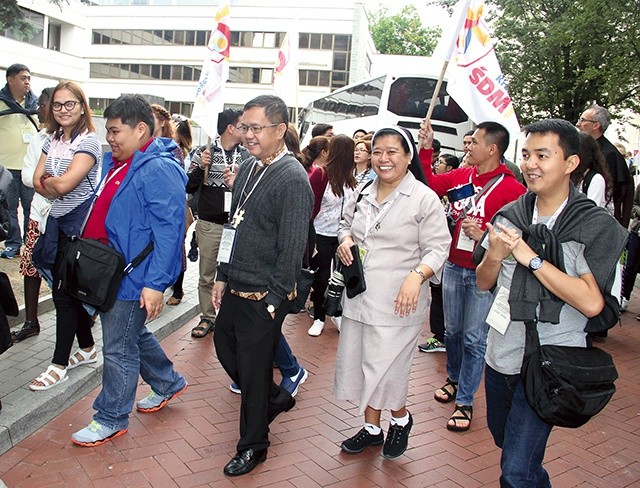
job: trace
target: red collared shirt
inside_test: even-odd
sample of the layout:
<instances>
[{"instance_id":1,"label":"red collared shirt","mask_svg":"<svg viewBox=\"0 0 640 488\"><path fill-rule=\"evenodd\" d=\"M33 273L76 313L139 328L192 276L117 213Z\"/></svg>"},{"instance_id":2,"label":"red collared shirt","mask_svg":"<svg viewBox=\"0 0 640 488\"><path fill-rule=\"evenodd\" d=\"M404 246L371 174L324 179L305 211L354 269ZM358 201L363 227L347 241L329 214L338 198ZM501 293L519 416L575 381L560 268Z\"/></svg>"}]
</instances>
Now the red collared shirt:
<instances>
[{"instance_id":1,"label":"red collared shirt","mask_svg":"<svg viewBox=\"0 0 640 488\"><path fill-rule=\"evenodd\" d=\"M122 161L118 161L114 159L114 166L104 178L104 182L98 190L98 195L95 201L88 219L82 237L108 242L108 240L105 224L106 217L111 203L120 185L124 180L127 174L134 156ZM143 153L154 139L152 136L147 143L139 149Z\"/></svg>"}]
</instances>

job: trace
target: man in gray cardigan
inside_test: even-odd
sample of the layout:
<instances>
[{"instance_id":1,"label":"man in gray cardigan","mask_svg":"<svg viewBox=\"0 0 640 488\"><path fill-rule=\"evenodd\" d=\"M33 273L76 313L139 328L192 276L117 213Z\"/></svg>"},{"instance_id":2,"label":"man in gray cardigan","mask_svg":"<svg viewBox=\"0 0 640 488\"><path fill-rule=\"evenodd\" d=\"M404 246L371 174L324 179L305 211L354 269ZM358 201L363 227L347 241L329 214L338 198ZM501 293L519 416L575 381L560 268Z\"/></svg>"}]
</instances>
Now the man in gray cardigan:
<instances>
[{"instance_id":1,"label":"man in gray cardigan","mask_svg":"<svg viewBox=\"0 0 640 488\"><path fill-rule=\"evenodd\" d=\"M255 158L253 163L241 165L233 187L231 210L231 224L225 227L218 259L220 263L212 294L214 306L219 309L214 337L216 351L223 368L241 389L240 437L236 454L224 469L225 474L232 476L246 474L267 458L269 424L278 414L294 407L295 401L288 391L274 383L272 369L274 352L281 333L281 326L288 312L301 268L313 203L313 196L305 170L285 146L284 139L289 119L286 105L280 98L264 94L246 103L238 129L243 135L244 145Z\"/></svg>"}]
</instances>

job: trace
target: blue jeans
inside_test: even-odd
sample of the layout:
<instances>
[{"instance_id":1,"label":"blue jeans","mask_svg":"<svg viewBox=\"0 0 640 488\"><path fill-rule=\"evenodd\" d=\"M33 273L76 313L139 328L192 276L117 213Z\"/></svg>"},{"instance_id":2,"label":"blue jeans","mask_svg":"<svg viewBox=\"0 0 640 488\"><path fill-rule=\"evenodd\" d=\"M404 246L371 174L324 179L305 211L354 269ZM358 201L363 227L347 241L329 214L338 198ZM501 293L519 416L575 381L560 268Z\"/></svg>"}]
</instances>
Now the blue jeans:
<instances>
[{"instance_id":1,"label":"blue jeans","mask_svg":"<svg viewBox=\"0 0 640 488\"><path fill-rule=\"evenodd\" d=\"M97 412L94 416L94 421L113 429L123 429L128 427L128 417L133 407L139 376L150 385L154 392L163 396L170 396L184 388L186 380L174 370L173 364L167 357L156 338L145 326L146 310L140 307L138 301L125 301L117 300L113 308L107 312L100 314L103 333L103 350L104 364L102 389L94 402L93 407Z\"/></svg>"},{"instance_id":2,"label":"blue jeans","mask_svg":"<svg viewBox=\"0 0 640 488\"><path fill-rule=\"evenodd\" d=\"M445 341L447 356L446 366L448 375L450 380L458 383L458 390L456 400L457 405L473 405L473 397L480 384L483 369L488 329L485 319L492 302L492 293L477 288L475 270L461 267L446 261L442 280L443 286L443 303L445 322Z\"/></svg>"},{"instance_id":3,"label":"blue jeans","mask_svg":"<svg viewBox=\"0 0 640 488\"><path fill-rule=\"evenodd\" d=\"M10 220L9 231L9 235L5 242L5 247L10 247L19 248L23 241L23 236L27 229L30 211L31 202L34 194L34 189L26 186L22 183L21 170L9 170L14 179L7 196L7 200ZM18 219L17 211L19 201L23 211L23 232L21 235Z\"/></svg>"},{"instance_id":4,"label":"blue jeans","mask_svg":"<svg viewBox=\"0 0 640 488\"><path fill-rule=\"evenodd\" d=\"M500 487L526 487L549 488L551 484L548 474L542 465L546 446L552 426L541 420L529 405L526 399L520 375L503 375L487 365L485 371L485 384L488 426L497 446L502 449Z\"/></svg>"},{"instance_id":5,"label":"blue jeans","mask_svg":"<svg viewBox=\"0 0 640 488\"><path fill-rule=\"evenodd\" d=\"M274 362L280 371L283 378L295 376L300 371L300 366L296 358L293 354L287 341L283 334L281 333L277 347L274 354Z\"/></svg>"}]
</instances>

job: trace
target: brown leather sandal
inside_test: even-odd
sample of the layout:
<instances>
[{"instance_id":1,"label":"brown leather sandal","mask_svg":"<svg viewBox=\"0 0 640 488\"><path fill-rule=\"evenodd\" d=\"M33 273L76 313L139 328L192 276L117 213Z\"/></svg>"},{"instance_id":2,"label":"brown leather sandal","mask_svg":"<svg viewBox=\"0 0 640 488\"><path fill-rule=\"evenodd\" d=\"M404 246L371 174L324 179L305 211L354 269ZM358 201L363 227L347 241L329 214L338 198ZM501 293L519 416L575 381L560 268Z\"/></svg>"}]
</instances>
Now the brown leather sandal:
<instances>
[{"instance_id":1,"label":"brown leather sandal","mask_svg":"<svg viewBox=\"0 0 640 488\"><path fill-rule=\"evenodd\" d=\"M434 399L441 403L449 403L452 401L454 401L457 393L457 383L451 381L448 377L446 383L434 393ZM443 392L441 396L437 396L439 392Z\"/></svg>"}]
</instances>

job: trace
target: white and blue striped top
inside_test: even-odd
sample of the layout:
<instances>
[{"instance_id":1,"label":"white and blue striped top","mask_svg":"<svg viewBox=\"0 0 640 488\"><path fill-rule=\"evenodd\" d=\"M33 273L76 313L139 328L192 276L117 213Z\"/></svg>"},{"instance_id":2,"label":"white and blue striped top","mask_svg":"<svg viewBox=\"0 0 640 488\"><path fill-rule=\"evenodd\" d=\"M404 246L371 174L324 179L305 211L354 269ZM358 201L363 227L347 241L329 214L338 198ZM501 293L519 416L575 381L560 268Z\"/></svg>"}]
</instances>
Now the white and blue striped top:
<instances>
[{"instance_id":1,"label":"white and blue striped top","mask_svg":"<svg viewBox=\"0 0 640 488\"><path fill-rule=\"evenodd\" d=\"M67 214L92 196L97 182L97 177L102 155L101 145L98 136L92 132L87 131L67 141L56 138L52 135L45 142L42 150L47 156L45 164L45 171L55 177L62 175L67 171L76 153L85 153L93 156L95 163L85 178L79 183L77 187L67 194L54 200L50 215L56 218Z\"/></svg>"}]
</instances>

